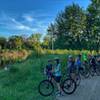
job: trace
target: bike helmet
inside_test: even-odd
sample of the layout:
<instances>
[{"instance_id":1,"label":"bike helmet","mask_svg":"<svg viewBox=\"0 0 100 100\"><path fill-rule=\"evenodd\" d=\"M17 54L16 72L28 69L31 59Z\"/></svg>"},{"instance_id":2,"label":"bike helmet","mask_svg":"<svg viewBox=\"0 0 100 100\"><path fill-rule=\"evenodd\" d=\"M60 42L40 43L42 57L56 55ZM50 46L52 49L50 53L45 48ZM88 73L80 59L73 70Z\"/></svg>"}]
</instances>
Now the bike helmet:
<instances>
[{"instance_id":1,"label":"bike helmet","mask_svg":"<svg viewBox=\"0 0 100 100\"><path fill-rule=\"evenodd\" d=\"M69 59L74 57L71 55L68 56Z\"/></svg>"}]
</instances>

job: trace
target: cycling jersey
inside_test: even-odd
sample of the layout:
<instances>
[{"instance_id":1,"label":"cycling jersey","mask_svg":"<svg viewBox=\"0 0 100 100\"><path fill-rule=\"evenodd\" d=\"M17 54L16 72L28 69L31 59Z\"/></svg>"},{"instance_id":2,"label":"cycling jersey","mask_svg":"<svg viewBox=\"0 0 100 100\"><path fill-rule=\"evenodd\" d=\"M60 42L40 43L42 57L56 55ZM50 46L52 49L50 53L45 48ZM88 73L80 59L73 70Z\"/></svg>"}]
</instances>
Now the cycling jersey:
<instances>
[{"instance_id":1,"label":"cycling jersey","mask_svg":"<svg viewBox=\"0 0 100 100\"><path fill-rule=\"evenodd\" d=\"M57 64L54 68L54 76L61 76L61 64Z\"/></svg>"},{"instance_id":2,"label":"cycling jersey","mask_svg":"<svg viewBox=\"0 0 100 100\"><path fill-rule=\"evenodd\" d=\"M93 67L94 70L96 70L96 59L93 57L90 61L90 66Z\"/></svg>"},{"instance_id":3,"label":"cycling jersey","mask_svg":"<svg viewBox=\"0 0 100 100\"><path fill-rule=\"evenodd\" d=\"M52 69L52 64L50 64L46 65L46 67L47 71L51 71Z\"/></svg>"},{"instance_id":4,"label":"cycling jersey","mask_svg":"<svg viewBox=\"0 0 100 100\"><path fill-rule=\"evenodd\" d=\"M90 64L95 65L96 65L96 59L94 57L90 60Z\"/></svg>"},{"instance_id":5,"label":"cycling jersey","mask_svg":"<svg viewBox=\"0 0 100 100\"><path fill-rule=\"evenodd\" d=\"M52 74L52 64L48 64L47 66L46 64L46 74L47 76L51 76Z\"/></svg>"},{"instance_id":6,"label":"cycling jersey","mask_svg":"<svg viewBox=\"0 0 100 100\"><path fill-rule=\"evenodd\" d=\"M86 53L82 54L82 59L83 61L87 61L88 59L86 54L84 54Z\"/></svg>"},{"instance_id":7,"label":"cycling jersey","mask_svg":"<svg viewBox=\"0 0 100 100\"><path fill-rule=\"evenodd\" d=\"M68 68L74 68L75 66L74 65L74 61L69 61L68 64Z\"/></svg>"},{"instance_id":8,"label":"cycling jersey","mask_svg":"<svg viewBox=\"0 0 100 100\"><path fill-rule=\"evenodd\" d=\"M71 72L72 74L75 70L76 69L74 61L69 61L68 64L68 72L69 76Z\"/></svg>"},{"instance_id":9,"label":"cycling jersey","mask_svg":"<svg viewBox=\"0 0 100 100\"><path fill-rule=\"evenodd\" d=\"M81 67L81 60L78 58L77 57L75 64L78 68Z\"/></svg>"}]
</instances>

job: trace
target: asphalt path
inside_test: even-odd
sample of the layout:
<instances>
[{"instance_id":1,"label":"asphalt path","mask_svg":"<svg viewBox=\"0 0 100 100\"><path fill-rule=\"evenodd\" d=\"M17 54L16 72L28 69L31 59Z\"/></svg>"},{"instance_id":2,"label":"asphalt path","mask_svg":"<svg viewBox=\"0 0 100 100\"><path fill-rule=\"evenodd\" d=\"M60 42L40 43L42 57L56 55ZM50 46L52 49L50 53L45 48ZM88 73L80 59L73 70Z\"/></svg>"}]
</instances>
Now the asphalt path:
<instances>
[{"instance_id":1,"label":"asphalt path","mask_svg":"<svg viewBox=\"0 0 100 100\"><path fill-rule=\"evenodd\" d=\"M66 95L61 97L57 97L57 100L100 100L100 76L96 76L86 79L82 79L82 80L79 87L77 87L77 89L74 93L70 95Z\"/></svg>"}]
</instances>

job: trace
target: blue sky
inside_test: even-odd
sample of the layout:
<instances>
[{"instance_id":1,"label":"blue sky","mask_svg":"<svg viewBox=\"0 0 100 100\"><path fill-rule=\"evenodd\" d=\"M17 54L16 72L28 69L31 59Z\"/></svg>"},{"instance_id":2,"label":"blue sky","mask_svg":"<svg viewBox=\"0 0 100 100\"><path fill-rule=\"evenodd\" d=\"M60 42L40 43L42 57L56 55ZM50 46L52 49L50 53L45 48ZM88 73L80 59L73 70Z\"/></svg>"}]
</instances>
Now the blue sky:
<instances>
[{"instance_id":1,"label":"blue sky","mask_svg":"<svg viewBox=\"0 0 100 100\"><path fill-rule=\"evenodd\" d=\"M44 34L46 34L46 31L49 24L54 21L55 18L58 13L59 12L64 9L64 7L73 3L77 3L78 4L85 9L86 9L89 4L90 4L90 0L0 0L0 36L3 36L8 37L12 35L25 35L27 36L33 34L31 33L36 33L38 32Z\"/></svg>"}]
</instances>

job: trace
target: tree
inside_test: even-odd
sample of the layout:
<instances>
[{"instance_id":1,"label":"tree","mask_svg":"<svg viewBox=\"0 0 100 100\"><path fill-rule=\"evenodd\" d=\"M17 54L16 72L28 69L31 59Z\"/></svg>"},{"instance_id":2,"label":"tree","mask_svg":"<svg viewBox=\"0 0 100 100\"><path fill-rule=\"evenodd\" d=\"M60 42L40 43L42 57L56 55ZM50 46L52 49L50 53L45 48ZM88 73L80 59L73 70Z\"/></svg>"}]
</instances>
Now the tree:
<instances>
[{"instance_id":1,"label":"tree","mask_svg":"<svg viewBox=\"0 0 100 100\"><path fill-rule=\"evenodd\" d=\"M49 35L46 35L43 39L42 46L43 48L50 49L51 45L51 39Z\"/></svg>"},{"instance_id":2,"label":"tree","mask_svg":"<svg viewBox=\"0 0 100 100\"><path fill-rule=\"evenodd\" d=\"M20 36L13 36L11 37L10 37L8 42L10 50L11 49L21 49L23 45L23 38Z\"/></svg>"},{"instance_id":3,"label":"tree","mask_svg":"<svg viewBox=\"0 0 100 100\"><path fill-rule=\"evenodd\" d=\"M7 39L3 37L0 37L0 47L1 49L5 49L7 45Z\"/></svg>"},{"instance_id":4,"label":"tree","mask_svg":"<svg viewBox=\"0 0 100 100\"><path fill-rule=\"evenodd\" d=\"M54 32L56 35L56 39L55 37L56 41L55 42L56 48L59 48L66 49L64 48L71 49L69 48L74 49L81 49L83 45L82 43L83 39L85 42L84 33L84 32L86 28L86 17L85 13L81 7L78 6L80 5L74 4L71 5L66 7L65 10L60 13L57 17L53 26L52 26L54 30L55 28L56 32ZM52 29L51 31L53 32Z\"/></svg>"},{"instance_id":5,"label":"tree","mask_svg":"<svg viewBox=\"0 0 100 100\"><path fill-rule=\"evenodd\" d=\"M40 47L41 43L41 34L40 33L37 33L33 34L28 38L27 39L25 42L26 47L30 49L34 49Z\"/></svg>"},{"instance_id":6,"label":"tree","mask_svg":"<svg viewBox=\"0 0 100 100\"><path fill-rule=\"evenodd\" d=\"M87 10L88 11L87 16L87 28L88 38L90 42L90 46L93 47L90 49L96 49L98 52L100 45L100 0L91 0L91 4L89 6Z\"/></svg>"},{"instance_id":7,"label":"tree","mask_svg":"<svg viewBox=\"0 0 100 100\"><path fill-rule=\"evenodd\" d=\"M49 42L50 46L50 47L52 50L55 49L55 45L54 44L56 37L57 32L57 28L56 25L51 23L47 30L48 32L47 36L48 34L50 40Z\"/></svg>"}]
</instances>

